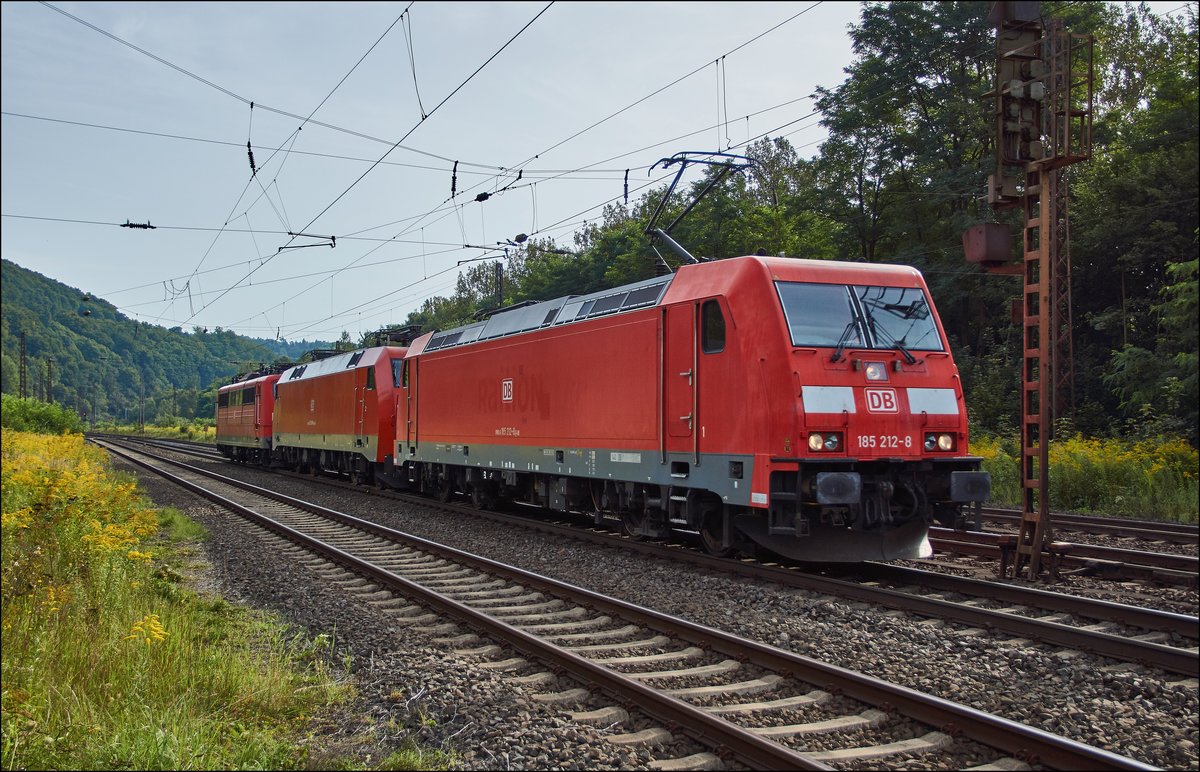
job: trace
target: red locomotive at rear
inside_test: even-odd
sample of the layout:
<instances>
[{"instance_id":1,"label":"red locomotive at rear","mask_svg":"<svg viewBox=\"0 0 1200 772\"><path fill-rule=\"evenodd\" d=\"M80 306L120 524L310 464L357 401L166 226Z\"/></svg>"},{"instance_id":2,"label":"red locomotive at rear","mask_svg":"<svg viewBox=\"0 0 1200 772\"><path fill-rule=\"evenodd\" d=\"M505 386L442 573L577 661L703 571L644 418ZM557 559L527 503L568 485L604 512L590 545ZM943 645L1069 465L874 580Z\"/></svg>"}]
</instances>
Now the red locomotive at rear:
<instances>
[{"instance_id":1,"label":"red locomotive at rear","mask_svg":"<svg viewBox=\"0 0 1200 772\"><path fill-rule=\"evenodd\" d=\"M954 522L964 502L986 499L989 479L967 452L967 422L958 375L920 273L908 267L771 258L746 257L684 266L673 274L582 297L570 297L503 310L486 321L418 338L409 349L399 381L395 459L402 481L448 496L461 489L481 505L502 498L621 519L630 534L665 536L676 530L699 531L708 549L721 554L755 543L796 559L832 561L918 557L928 553L927 528L931 521Z\"/></svg>"},{"instance_id":2,"label":"red locomotive at rear","mask_svg":"<svg viewBox=\"0 0 1200 772\"><path fill-rule=\"evenodd\" d=\"M254 377L222 387L218 390L216 413L216 447L229 459L243 463L265 464L269 462L272 445L273 386L279 377L278 373L264 376Z\"/></svg>"},{"instance_id":3,"label":"red locomotive at rear","mask_svg":"<svg viewBox=\"0 0 1200 772\"><path fill-rule=\"evenodd\" d=\"M395 423L394 384L398 382L400 364L406 351L403 347L381 346L339 354L284 370L277 383L274 422L275 458L283 464L315 473L326 470L348 475L356 482L373 482L375 473L392 451Z\"/></svg>"}]
</instances>

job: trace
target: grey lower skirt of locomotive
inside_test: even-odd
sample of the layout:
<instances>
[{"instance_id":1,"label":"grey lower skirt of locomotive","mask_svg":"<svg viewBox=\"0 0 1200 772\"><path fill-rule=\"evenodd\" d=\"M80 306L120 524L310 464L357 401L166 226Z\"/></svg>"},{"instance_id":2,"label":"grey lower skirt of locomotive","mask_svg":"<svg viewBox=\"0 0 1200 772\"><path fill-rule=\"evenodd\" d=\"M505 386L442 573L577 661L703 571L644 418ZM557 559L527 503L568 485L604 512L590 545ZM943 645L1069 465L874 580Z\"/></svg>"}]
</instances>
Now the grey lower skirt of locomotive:
<instances>
[{"instance_id":1,"label":"grey lower skirt of locomotive","mask_svg":"<svg viewBox=\"0 0 1200 772\"><path fill-rule=\"evenodd\" d=\"M460 493L482 507L506 500L564 511L592 512L598 522L607 517L619 520L629 535L664 539L679 531L698 532L708 550L721 555L763 549L798 561L839 562L924 558L931 554L927 531L931 524L963 529L971 518L978 529L979 507L990 495L990 475L980 470L981 460L975 457L928 460L832 460L815 463L810 459L772 458L773 464L795 462L799 471L772 471L767 508L724 504L718 492L676 486L590 479L549 474L503 473L472 467L408 461L397 467L390 455L383 464L358 463L338 464L340 453L323 453L329 463L310 464L305 471L345 472L352 480L431 495L444 501ZM220 447L233 461L292 468L268 442L265 448Z\"/></svg>"},{"instance_id":2,"label":"grey lower skirt of locomotive","mask_svg":"<svg viewBox=\"0 0 1200 772\"><path fill-rule=\"evenodd\" d=\"M397 468L390 457L375 476L382 483L447 499L460 492L479 506L491 506L500 501L512 501L564 512L591 514L598 525L606 519L619 520L628 535L664 539L682 531L699 533L707 550L716 554L752 553L760 548L797 561L840 562L925 558L931 554L927 530L932 523L963 529L973 509L978 529L979 506L990 496L990 475L980 470L981 460L976 457L914 460L880 459L813 462L809 459L772 459L773 463L797 462L797 471L776 471L771 474L767 508L727 504L729 498L717 492L672 481L652 483L499 470L439 463L408 462Z\"/></svg>"}]
</instances>

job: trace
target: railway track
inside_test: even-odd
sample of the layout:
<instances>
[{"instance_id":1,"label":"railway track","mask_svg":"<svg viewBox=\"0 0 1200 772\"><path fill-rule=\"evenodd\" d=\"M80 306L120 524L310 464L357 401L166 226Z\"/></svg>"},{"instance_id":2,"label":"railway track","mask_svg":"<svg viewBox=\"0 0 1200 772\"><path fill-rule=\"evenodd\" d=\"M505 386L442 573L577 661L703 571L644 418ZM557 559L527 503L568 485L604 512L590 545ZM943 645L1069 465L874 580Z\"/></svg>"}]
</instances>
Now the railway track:
<instances>
[{"instance_id":1,"label":"railway track","mask_svg":"<svg viewBox=\"0 0 1200 772\"><path fill-rule=\"evenodd\" d=\"M1054 542L1049 547L1045 562L1050 564L1052 573L1062 569L1084 569L1116 578L1130 578L1149 579L1166 583L1196 586L1200 572L1200 558L1193 556L1125 549L1116 547L1069 542ZM1011 558L1016 546L1016 535L990 532L962 531L932 526L929 530L930 541L935 553L969 555L993 559L999 564Z\"/></svg>"},{"instance_id":2,"label":"railway track","mask_svg":"<svg viewBox=\"0 0 1200 772\"><path fill-rule=\"evenodd\" d=\"M1001 582L987 581L881 563L869 563L846 570L804 568L766 561L721 559L684 544L636 540L601 528L581 529L577 523L555 522L435 502L388 491L385 496L550 533L562 537L585 540L664 559L675 560L851 601L868 603L899 613L918 615L963 626L962 635L998 634L1012 637L1012 644L1036 642L1192 676L1200 669L1197 641L1200 637L1200 623L1195 616L1173 613Z\"/></svg>"},{"instance_id":3,"label":"railway track","mask_svg":"<svg viewBox=\"0 0 1200 772\"><path fill-rule=\"evenodd\" d=\"M109 446L110 450L236 512L275 533L281 548L329 580L384 608L397 624L439 635L462 655L485 659L478 667L506 671L523 686L555 685L563 675L584 686L537 693L534 701L567 707L602 696L609 703L570 714L575 721L605 725L629 723L634 712L648 716L656 725L610 737L611 742L673 746L682 738L709 750L655 762L658 769L712 768L727 763L755 768L829 769L831 764L853 764L903 753L919 755L933 767L961 768L966 760L980 768L1012 768L1016 761L1062 769L1149 769L1140 762L854 672L601 595L173 461L171 473ZM461 633L464 625L477 633Z\"/></svg>"},{"instance_id":4,"label":"railway track","mask_svg":"<svg viewBox=\"0 0 1200 772\"><path fill-rule=\"evenodd\" d=\"M1096 534L1104 534L1180 544L1196 544L1200 536L1200 527L1192 524L1063 513L1051 513L1052 524L1057 531ZM1021 513L1017 510L983 507L982 520L1016 527L1021 519Z\"/></svg>"},{"instance_id":5,"label":"railway track","mask_svg":"<svg viewBox=\"0 0 1200 772\"><path fill-rule=\"evenodd\" d=\"M1057 569L1081 570L1116 579L1143 579L1186 586L1200 586L1200 558L1195 556L1163 553L1073 542L1056 542L1046 560ZM1015 543L1011 534L986 531L968 531L934 527L930 529L930 541L936 553L974 556L995 561L998 567L1005 551L1014 549ZM1196 543L1196 526L1168 523L1147 523L1143 521L1116 520L1116 525L1106 529L1103 523L1107 518L1055 514L1055 523L1078 523L1087 527L1089 533L1120 533L1127 536L1180 543ZM157 445L205 458L224 458L212 446L199 443L117 435L89 435L95 437ZM985 509L983 519L988 520L1019 516L1007 510ZM1127 528L1129 522L1151 527Z\"/></svg>"}]
</instances>

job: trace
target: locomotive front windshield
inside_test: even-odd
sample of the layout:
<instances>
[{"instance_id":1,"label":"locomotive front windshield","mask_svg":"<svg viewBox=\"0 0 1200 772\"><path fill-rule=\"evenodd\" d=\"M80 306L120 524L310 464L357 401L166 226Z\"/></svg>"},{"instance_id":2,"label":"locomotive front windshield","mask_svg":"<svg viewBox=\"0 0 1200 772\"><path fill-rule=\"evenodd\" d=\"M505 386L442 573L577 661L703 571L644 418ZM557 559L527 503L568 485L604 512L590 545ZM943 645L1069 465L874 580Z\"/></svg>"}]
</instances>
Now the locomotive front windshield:
<instances>
[{"instance_id":1,"label":"locomotive front windshield","mask_svg":"<svg viewBox=\"0 0 1200 772\"><path fill-rule=\"evenodd\" d=\"M933 351L944 350L927 298L920 288L905 287L775 282L794 346L842 347Z\"/></svg>"}]
</instances>

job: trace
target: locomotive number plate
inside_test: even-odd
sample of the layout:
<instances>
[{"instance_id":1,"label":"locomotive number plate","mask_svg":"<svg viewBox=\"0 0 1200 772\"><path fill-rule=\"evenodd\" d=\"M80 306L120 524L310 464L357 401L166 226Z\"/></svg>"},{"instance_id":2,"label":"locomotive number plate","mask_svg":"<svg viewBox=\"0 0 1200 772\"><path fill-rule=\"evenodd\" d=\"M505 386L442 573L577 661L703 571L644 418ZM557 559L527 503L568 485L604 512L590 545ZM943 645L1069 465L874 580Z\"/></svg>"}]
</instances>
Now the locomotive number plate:
<instances>
[{"instance_id":1,"label":"locomotive number plate","mask_svg":"<svg viewBox=\"0 0 1200 772\"><path fill-rule=\"evenodd\" d=\"M914 442L912 435L864 435L858 436L858 447L861 449L912 449Z\"/></svg>"}]
</instances>

